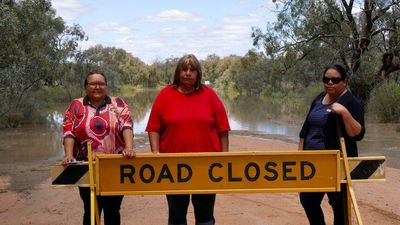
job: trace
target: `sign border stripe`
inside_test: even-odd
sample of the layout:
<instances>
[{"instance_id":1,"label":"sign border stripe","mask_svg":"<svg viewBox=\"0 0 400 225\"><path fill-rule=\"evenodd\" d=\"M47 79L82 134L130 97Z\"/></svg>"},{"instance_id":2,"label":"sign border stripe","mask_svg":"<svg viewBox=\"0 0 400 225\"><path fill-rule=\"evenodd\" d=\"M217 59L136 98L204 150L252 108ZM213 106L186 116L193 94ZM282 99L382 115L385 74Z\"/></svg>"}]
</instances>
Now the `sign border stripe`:
<instances>
[{"instance_id":1,"label":"sign border stripe","mask_svg":"<svg viewBox=\"0 0 400 225\"><path fill-rule=\"evenodd\" d=\"M64 184L68 185L69 184L76 184L88 171L88 166L70 165L65 168L65 169L61 174L57 176L57 178L52 181L52 185Z\"/></svg>"},{"instance_id":2,"label":"sign border stripe","mask_svg":"<svg viewBox=\"0 0 400 225\"><path fill-rule=\"evenodd\" d=\"M383 159L381 160L364 160L359 163L351 172L351 179L367 179L376 172L379 167L384 164L385 160Z\"/></svg>"}]
</instances>

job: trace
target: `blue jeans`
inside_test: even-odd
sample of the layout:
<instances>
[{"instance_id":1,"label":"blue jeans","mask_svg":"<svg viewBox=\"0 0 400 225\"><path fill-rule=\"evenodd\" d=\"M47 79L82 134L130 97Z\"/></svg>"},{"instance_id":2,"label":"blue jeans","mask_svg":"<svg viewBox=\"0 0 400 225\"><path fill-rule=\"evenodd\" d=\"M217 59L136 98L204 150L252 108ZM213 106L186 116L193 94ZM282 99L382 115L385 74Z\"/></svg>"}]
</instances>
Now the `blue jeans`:
<instances>
[{"instance_id":1,"label":"blue jeans","mask_svg":"<svg viewBox=\"0 0 400 225\"><path fill-rule=\"evenodd\" d=\"M214 213L214 208L216 196L215 194L192 194L192 205L193 203L196 225L211 225L215 224ZM169 216L168 223L171 225L186 225L187 221L186 217L189 204L190 200L190 194L183 194L181 195L167 195L168 206L169 210Z\"/></svg>"}]
</instances>

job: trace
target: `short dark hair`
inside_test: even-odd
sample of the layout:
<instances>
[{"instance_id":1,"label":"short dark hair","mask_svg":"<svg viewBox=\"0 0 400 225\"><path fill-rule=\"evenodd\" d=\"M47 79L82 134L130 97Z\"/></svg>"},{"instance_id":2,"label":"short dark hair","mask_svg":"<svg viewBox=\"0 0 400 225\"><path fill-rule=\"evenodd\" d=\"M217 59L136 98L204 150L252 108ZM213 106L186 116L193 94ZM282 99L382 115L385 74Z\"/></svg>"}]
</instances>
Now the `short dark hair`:
<instances>
[{"instance_id":1,"label":"short dark hair","mask_svg":"<svg viewBox=\"0 0 400 225\"><path fill-rule=\"evenodd\" d=\"M102 75L104 79L106 84L107 84L107 79L105 74L103 74L105 73L99 70L93 70L89 72L88 73L85 78L84 83L84 87L86 87L88 83L88 77L94 74L98 74Z\"/></svg>"},{"instance_id":2,"label":"short dark hair","mask_svg":"<svg viewBox=\"0 0 400 225\"><path fill-rule=\"evenodd\" d=\"M334 65L327 66L324 71L323 74L324 76L327 71L327 70L332 69L336 70L337 71L338 71L341 76L341 77L343 80L347 78L347 71L345 67L343 65L339 64L332 64Z\"/></svg>"},{"instance_id":3,"label":"short dark hair","mask_svg":"<svg viewBox=\"0 0 400 225\"><path fill-rule=\"evenodd\" d=\"M179 76L181 71L182 70L186 68L190 65L193 69L197 71L197 79L195 85L195 90L197 91L199 90L201 86L202 72L200 63L196 57L192 54L187 54L180 58L177 64L175 71L173 83L174 86L177 87L179 86L180 82Z\"/></svg>"}]
</instances>

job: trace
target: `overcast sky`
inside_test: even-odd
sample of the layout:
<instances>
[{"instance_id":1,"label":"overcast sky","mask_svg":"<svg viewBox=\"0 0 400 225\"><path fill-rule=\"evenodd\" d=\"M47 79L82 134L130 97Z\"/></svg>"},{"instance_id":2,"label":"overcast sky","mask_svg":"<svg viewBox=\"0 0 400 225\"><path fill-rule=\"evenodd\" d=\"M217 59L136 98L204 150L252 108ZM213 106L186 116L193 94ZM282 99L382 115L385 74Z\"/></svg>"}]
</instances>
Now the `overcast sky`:
<instances>
[{"instance_id":1,"label":"overcast sky","mask_svg":"<svg viewBox=\"0 0 400 225\"><path fill-rule=\"evenodd\" d=\"M56 11L57 15L62 17L67 24L77 24L81 25L89 38L89 40L80 44L82 50L97 44L122 48L149 64L157 60L162 60L170 56L179 57L187 53L193 53L201 59L211 54L216 54L221 57L233 54L243 56L252 46L251 27L258 27L265 29L267 23L275 20L272 0L265 1L255 0L153 0L53 0L52 4Z\"/></svg>"}]
</instances>

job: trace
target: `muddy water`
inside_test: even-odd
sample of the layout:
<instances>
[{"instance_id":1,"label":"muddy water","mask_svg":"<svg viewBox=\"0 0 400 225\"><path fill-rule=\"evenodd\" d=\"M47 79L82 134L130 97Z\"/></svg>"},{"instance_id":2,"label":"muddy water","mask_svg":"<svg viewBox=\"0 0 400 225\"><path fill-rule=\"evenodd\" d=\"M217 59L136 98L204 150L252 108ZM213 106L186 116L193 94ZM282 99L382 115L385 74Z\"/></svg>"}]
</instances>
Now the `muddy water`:
<instances>
[{"instance_id":1,"label":"muddy water","mask_svg":"<svg viewBox=\"0 0 400 225\"><path fill-rule=\"evenodd\" d=\"M61 125L62 119L61 114L56 112L48 116L48 123L39 125L29 125L22 128L6 129L0 129L0 163L11 162L17 162L30 161L55 157L61 154L63 154L61 146Z\"/></svg>"},{"instance_id":2,"label":"muddy water","mask_svg":"<svg viewBox=\"0 0 400 225\"><path fill-rule=\"evenodd\" d=\"M400 168L400 124L374 124L368 123L366 126L366 134L363 140L359 144L359 152L361 156L380 155L386 156L386 159L389 166L397 168Z\"/></svg>"},{"instance_id":3,"label":"muddy water","mask_svg":"<svg viewBox=\"0 0 400 225\"><path fill-rule=\"evenodd\" d=\"M22 128L0 130L0 163L11 162L18 162L31 161L50 158L61 159L63 155L61 139L61 127L63 111L58 108L47 116L47 124L25 126ZM294 124L287 124L270 118L279 118L279 111L276 112L266 105L260 104L255 101L246 101L246 104L235 104L235 102L224 101L227 109L232 130L243 130L267 134L284 135L295 141L299 140L297 138L300 127L300 123ZM393 167L400 168L400 128L400 124L375 124L367 123L367 129L366 136L359 144L359 152L361 156L382 155L387 157L388 165ZM126 100L131 105L133 105L132 109L134 116L135 125L134 130L136 136L143 139L147 137L144 131L148 119L150 107L156 93L137 95L135 99ZM65 108L69 105L66 102Z\"/></svg>"}]
</instances>

